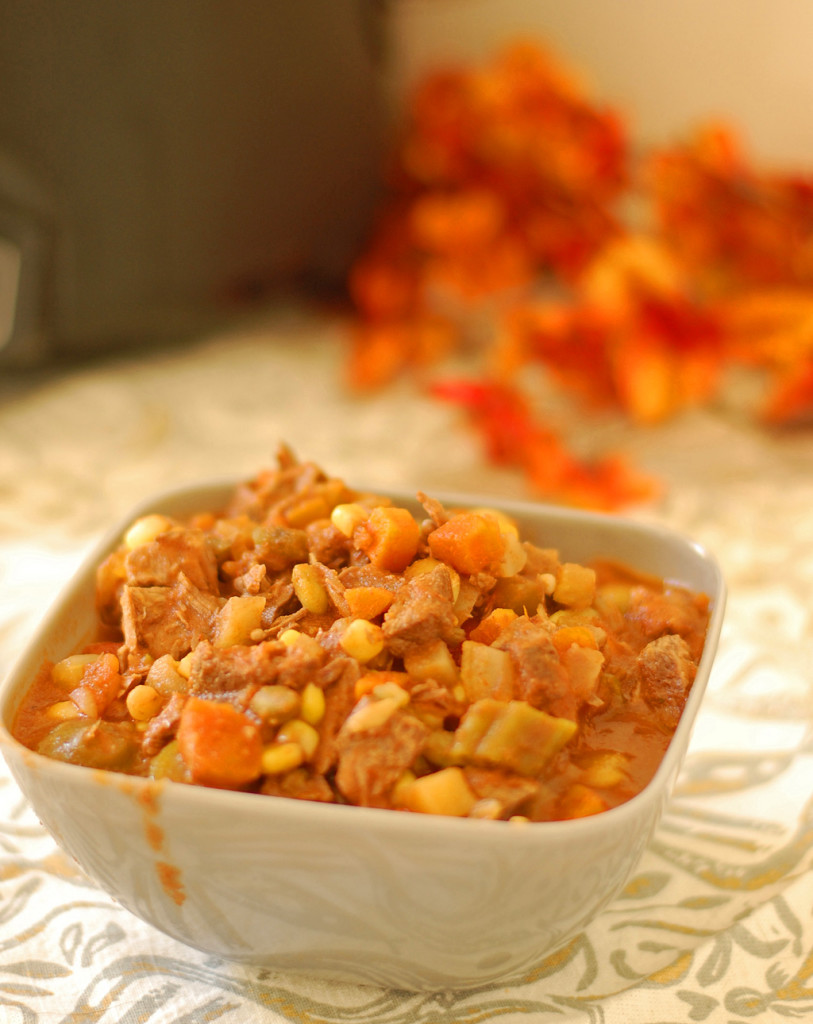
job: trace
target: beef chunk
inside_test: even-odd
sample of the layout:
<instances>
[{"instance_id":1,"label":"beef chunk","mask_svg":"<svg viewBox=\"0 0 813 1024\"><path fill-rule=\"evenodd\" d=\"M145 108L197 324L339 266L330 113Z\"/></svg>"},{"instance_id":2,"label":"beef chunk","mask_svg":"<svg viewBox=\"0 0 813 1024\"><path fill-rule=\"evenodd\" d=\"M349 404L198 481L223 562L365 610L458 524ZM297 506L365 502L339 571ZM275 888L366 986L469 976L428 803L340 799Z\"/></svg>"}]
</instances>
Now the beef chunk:
<instances>
[{"instance_id":1,"label":"beef chunk","mask_svg":"<svg viewBox=\"0 0 813 1024\"><path fill-rule=\"evenodd\" d=\"M175 735L186 698L184 694L176 693L171 695L167 703L157 715L150 720L143 735L141 747L143 755L149 758L157 754Z\"/></svg>"},{"instance_id":2,"label":"beef chunk","mask_svg":"<svg viewBox=\"0 0 813 1024\"><path fill-rule=\"evenodd\" d=\"M175 528L159 535L152 541L135 548L126 556L125 565L128 585L139 587L170 586L183 574L197 590L212 594L219 594L218 567L215 554L200 531L189 529Z\"/></svg>"},{"instance_id":3,"label":"beef chunk","mask_svg":"<svg viewBox=\"0 0 813 1024\"><path fill-rule=\"evenodd\" d=\"M541 784L536 780L503 769L468 766L465 770L467 782L485 809L486 802L492 805L487 816L499 818L507 818L514 814L519 813L522 806L538 793Z\"/></svg>"},{"instance_id":4,"label":"beef chunk","mask_svg":"<svg viewBox=\"0 0 813 1024\"><path fill-rule=\"evenodd\" d=\"M189 677L190 693L197 695L208 694L224 694L277 682L279 664L284 657L286 649L283 644L276 642L266 642L255 645L237 645L224 648L215 648L210 642L203 640L195 647L191 660Z\"/></svg>"},{"instance_id":5,"label":"beef chunk","mask_svg":"<svg viewBox=\"0 0 813 1024\"><path fill-rule=\"evenodd\" d=\"M425 725L412 715L397 710L382 724L373 728L354 731L352 715L337 737L337 746L339 757L335 783L343 795L356 806L387 807L391 790L406 768L410 767L423 748L428 731Z\"/></svg>"},{"instance_id":6,"label":"beef chunk","mask_svg":"<svg viewBox=\"0 0 813 1024\"><path fill-rule=\"evenodd\" d=\"M674 729L677 725L696 674L696 668L686 641L678 635L665 635L650 642L641 652L637 660L637 673L641 696L667 728Z\"/></svg>"},{"instance_id":7,"label":"beef chunk","mask_svg":"<svg viewBox=\"0 0 813 1024\"><path fill-rule=\"evenodd\" d=\"M439 565L430 571L413 577L403 584L383 619L382 627L388 648L393 655L402 656L416 645L423 645L434 639L454 639L457 626L450 573L445 566Z\"/></svg>"},{"instance_id":8,"label":"beef chunk","mask_svg":"<svg viewBox=\"0 0 813 1024\"><path fill-rule=\"evenodd\" d=\"M667 587L660 593L645 587L634 587L631 592L628 619L642 630L645 637L651 639L670 634L678 634L689 644L690 654L698 661L703 649L708 611L708 600L702 595L697 595L679 587Z\"/></svg>"},{"instance_id":9,"label":"beef chunk","mask_svg":"<svg viewBox=\"0 0 813 1024\"><path fill-rule=\"evenodd\" d=\"M176 660L181 660L200 640L211 636L214 618L222 603L221 599L200 590L181 572L173 586L124 586L121 599L123 644L126 667L131 672L138 673L147 670L150 661L168 653Z\"/></svg>"},{"instance_id":10,"label":"beef chunk","mask_svg":"<svg viewBox=\"0 0 813 1024\"><path fill-rule=\"evenodd\" d=\"M578 709L578 703L570 685L568 676L562 665L546 624L526 617L521 616L508 625L493 646L508 652L514 668L515 684L515 697L555 716L575 719Z\"/></svg>"}]
</instances>

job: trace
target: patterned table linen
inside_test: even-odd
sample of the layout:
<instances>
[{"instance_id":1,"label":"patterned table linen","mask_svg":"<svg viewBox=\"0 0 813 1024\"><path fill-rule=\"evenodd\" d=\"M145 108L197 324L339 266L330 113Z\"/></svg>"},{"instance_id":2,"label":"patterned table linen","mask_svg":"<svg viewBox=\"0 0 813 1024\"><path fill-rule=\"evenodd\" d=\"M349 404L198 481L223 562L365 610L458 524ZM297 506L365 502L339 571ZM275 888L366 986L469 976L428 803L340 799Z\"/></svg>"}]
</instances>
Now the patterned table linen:
<instances>
[{"instance_id":1,"label":"patterned table linen","mask_svg":"<svg viewBox=\"0 0 813 1024\"><path fill-rule=\"evenodd\" d=\"M199 1024L371 1022L439 1024L579 1022L783 1021L813 1017L813 439L807 431L772 437L753 428L744 405L692 412L663 427L639 433L615 421L569 419L551 396L560 420L583 446L617 444L667 483L663 499L630 514L685 531L710 548L723 565L730 593L720 652L677 790L634 878L620 897L566 948L542 960L523 982L466 992L404 993L343 985L229 964L190 950L132 917L83 877L43 830L0 761L0 1023L5 1024ZM246 475L269 463L280 440L352 482L526 498L515 476L486 466L476 443L452 412L427 400L411 382L363 400L341 392L341 343L331 325L298 316L211 338L172 354L87 368L5 397L0 405L0 673L4 673L61 585L105 526L147 494L168 486L226 474Z\"/></svg>"}]
</instances>

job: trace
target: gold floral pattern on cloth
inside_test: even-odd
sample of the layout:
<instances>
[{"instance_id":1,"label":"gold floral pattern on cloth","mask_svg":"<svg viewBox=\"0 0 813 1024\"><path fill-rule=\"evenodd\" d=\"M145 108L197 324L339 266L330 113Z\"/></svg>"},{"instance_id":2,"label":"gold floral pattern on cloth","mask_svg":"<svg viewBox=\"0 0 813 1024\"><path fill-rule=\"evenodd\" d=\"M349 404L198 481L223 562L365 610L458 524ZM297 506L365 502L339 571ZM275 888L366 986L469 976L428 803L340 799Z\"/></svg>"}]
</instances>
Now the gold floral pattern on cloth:
<instances>
[{"instance_id":1,"label":"gold floral pattern on cloth","mask_svg":"<svg viewBox=\"0 0 813 1024\"><path fill-rule=\"evenodd\" d=\"M0 763L0 1020L5 1024L190 1024L363 1022L465 1024L489 1020L562 1022L781 1021L813 1017L813 569L813 441L803 431L784 436L760 434L731 408L688 413L664 427L637 433L618 423L575 422L587 446L597 438L621 444L668 485L661 502L629 513L688 532L717 555L728 582L729 599L720 652L678 786L633 878L622 894L581 934L518 981L465 992L403 993L334 983L226 963L189 949L139 921L94 887L55 846ZM331 328L297 320L210 339L170 354L82 369L0 399L0 672L4 673L61 585L101 530L149 492L213 476L250 474L270 459L279 440L354 482L523 498L520 481L486 466L475 444L452 414L405 387L359 401L341 393L341 353Z\"/></svg>"}]
</instances>

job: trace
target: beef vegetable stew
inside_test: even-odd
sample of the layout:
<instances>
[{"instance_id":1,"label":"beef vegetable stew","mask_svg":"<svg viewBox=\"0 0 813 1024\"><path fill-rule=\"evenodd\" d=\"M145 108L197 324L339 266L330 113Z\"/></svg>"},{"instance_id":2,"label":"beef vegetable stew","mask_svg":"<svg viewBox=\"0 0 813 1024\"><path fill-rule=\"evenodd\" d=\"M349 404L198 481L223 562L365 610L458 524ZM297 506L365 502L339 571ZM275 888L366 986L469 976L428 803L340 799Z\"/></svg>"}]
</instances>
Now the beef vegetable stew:
<instances>
[{"instance_id":1,"label":"beef vegetable stew","mask_svg":"<svg viewBox=\"0 0 813 1024\"><path fill-rule=\"evenodd\" d=\"M23 744L49 757L99 769L262 795L463 817L545 821L592 815L627 801L644 787L657 769L682 713L703 649L710 607L706 596L608 561L579 564L521 535L512 519L498 509L450 508L420 493L418 515L385 497L361 492L283 449L276 465L235 488L227 506L181 520L153 513L139 518L97 570L98 635L81 650L42 668L19 708L12 731Z\"/></svg>"}]
</instances>

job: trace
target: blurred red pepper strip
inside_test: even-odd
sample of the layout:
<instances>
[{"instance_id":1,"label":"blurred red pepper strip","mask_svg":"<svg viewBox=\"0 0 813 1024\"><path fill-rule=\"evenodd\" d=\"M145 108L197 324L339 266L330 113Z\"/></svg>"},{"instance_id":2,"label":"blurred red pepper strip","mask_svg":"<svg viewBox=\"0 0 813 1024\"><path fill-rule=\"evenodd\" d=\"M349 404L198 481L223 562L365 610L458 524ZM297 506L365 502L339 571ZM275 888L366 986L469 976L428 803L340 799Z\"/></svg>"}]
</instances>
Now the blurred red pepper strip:
<instances>
[{"instance_id":1,"label":"blurred red pepper strip","mask_svg":"<svg viewBox=\"0 0 813 1024\"><path fill-rule=\"evenodd\" d=\"M488 380L452 378L435 381L429 388L431 395L464 409L483 441L488 458L496 464L520 469L536 494L549 500L611 512L631 503L653 499L660 491L655 481L635 471L618 455L607 455L592 463L575 457L556 433L536 419L525 397L513 386Z\"/></svg>"}]
</instances>

